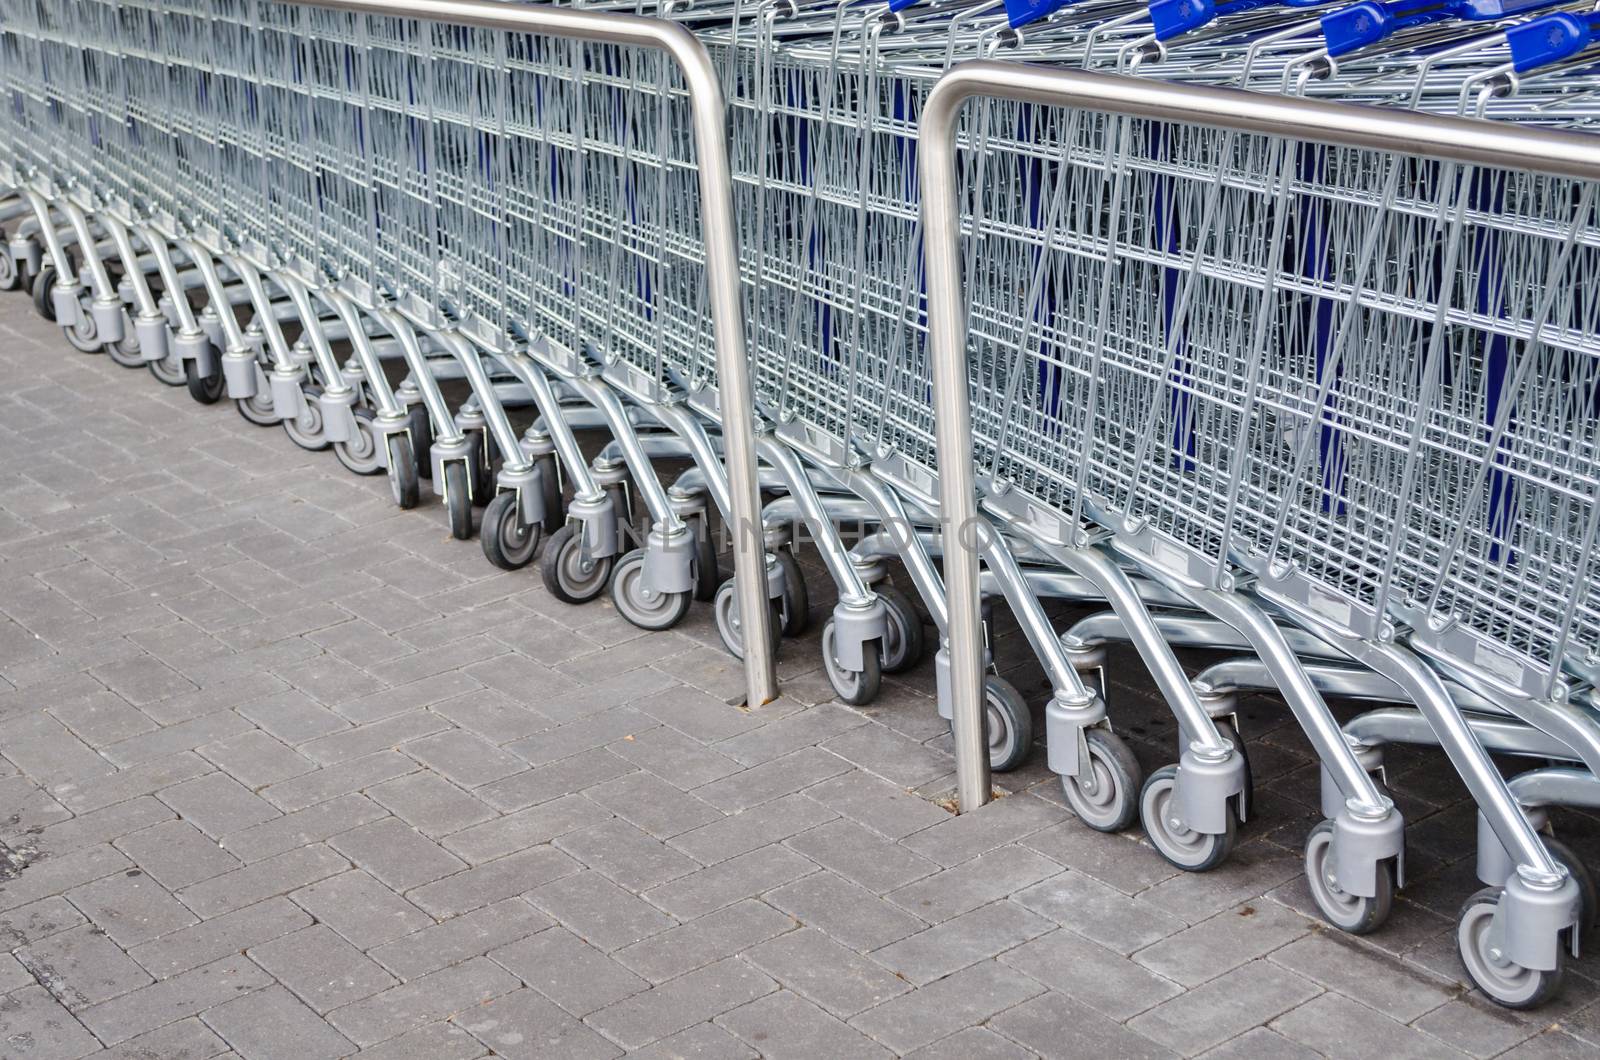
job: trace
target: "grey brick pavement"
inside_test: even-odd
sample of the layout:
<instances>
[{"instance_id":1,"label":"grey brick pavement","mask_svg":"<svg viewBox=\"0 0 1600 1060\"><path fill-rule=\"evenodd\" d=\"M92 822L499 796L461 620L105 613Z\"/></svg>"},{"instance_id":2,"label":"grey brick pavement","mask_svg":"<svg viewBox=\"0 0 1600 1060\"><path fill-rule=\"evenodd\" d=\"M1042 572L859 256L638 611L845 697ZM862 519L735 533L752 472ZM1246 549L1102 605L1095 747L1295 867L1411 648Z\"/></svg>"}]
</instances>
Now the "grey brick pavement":
<instances>
[{"instance_id":1,"label":"grey brick pavement","mask_svg":"<svg viewBox=\"0 0 1600 1060\"><path fill-rule=\"evenodd\" d=\"M1400 750L1389 778L1412 823L1411 882L1390 925L1373 940L1344 939L1308 918L1297 853L1316 806L1316 768L1278 705L1265 697L1244 707L1259 809L1230 864L1206 877L1174 873L1136 836L1101 836L1071 821L1040 761L1000 782L1008 794L972 817L952 818L933 801L949 791L951 761L930 701L928 669L888 682L878 703L860 711L829 702L812 641L785 649L786 699L752 712L728 705L741 683L701 608L681 630L644 637L601 602L579 610L551 600L531 573L496 573L473 545L450 541L438 506L397 513L382 481L352 478L334 461L101 358L76 354L16 296L0 303L0 734L0 1057L212 1058L568 1056L1301 1056L1578 1056L1600 1048L1600 962L1578 962L1561 1003L1526 1017L1485 1006L1462 987L1450 937L1455 906L1472 890L1470 806L1438 757ZM1148 766L1164 763L1173 728L1127 654L1112 654L1113 714ZM1009 675L1034 699L1043 684L1011 633L996 644ZM1594 820L1561 816L1562 835L1593 859L1600 847Z\"/></svg>"}]
</instances>

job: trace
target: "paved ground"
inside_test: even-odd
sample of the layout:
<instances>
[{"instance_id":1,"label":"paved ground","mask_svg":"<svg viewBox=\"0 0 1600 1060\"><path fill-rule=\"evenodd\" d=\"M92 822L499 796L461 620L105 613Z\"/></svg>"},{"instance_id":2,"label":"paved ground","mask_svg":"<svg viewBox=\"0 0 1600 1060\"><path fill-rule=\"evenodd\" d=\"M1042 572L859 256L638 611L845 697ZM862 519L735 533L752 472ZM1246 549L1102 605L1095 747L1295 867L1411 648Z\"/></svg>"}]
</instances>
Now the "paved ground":
<instances>
[{"instance_id":1,"label":"paved ground","mask_svg":"<svg viewBox=\"0 0 1600 1060\"><path fill-rule=\"evenodd\" d=\"M812 643L785 649L786 699L751 713L726 704L740 684L701 609L680 632L642 636L602 602L577 610L552 601L531 574L495 574L474 545L449 541L439 507L397 513L382 481L353 478L334 461L101 358L77 355L15 295L0 301L0 637L0 1001L0 1057L408 1057L861 1055L982 1056L1299 1056L1592 1055L1600 1040L1599 962L1577 964L1562 1002L1524 1018L1479 1003L1460 985L1451 937L1454 909L1471 890L1472 813L1440 758L1397 754L1390 777L1410 820L1412 882L1390 925L1371 942L1351 942L1309 920L1296 856L1315 807L1316 769L1270 699L1249 703L1243 722L1258 782L1257 813L1231 863L1208 876L1175 874L1136 836L1102 837L1071 820L1040 764L1006 781L1013 793L961 819L938 807L952 768L923 671L895 683L866 711L830 704ZM1129 658L1113 657L1111 701L1149 768L1164 762L1172 731ZM1562 835L1594 857L1595 822L1566 817ZM1011 675L1037 700L1039 674L1020 662ZM1011 635L998 656L1020 659Z\"/></svg>"}]
</instances>

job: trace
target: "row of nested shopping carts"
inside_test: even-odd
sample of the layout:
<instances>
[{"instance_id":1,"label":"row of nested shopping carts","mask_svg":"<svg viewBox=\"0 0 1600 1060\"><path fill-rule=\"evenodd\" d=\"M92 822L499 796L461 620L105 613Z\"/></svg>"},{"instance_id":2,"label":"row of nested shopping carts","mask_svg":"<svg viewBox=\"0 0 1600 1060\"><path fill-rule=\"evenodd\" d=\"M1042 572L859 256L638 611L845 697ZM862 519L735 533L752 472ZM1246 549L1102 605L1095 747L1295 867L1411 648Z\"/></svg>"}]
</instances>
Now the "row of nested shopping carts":
<instances>
[{"instance_id":1,"label":"row of nested shopping carts","mask_svg":"<svg viewBox=\"0 0 1600 1060\"><path fill-rule=\"evenodd\" d=\"M1381 779L1387 743L1440 745L1479 805L1476 892L1460 912L1458 946L1472 982L1501 1004L1528 1007L1550 998L1597 905L1587 869L1549 830L1550 806L1600 807L1600 563L1600 223L1593 181L1326 135L1314 122L1251 129L1208 122L1174 103L1220 89L1581 132L1600 114L1600 19L1583 0L1367 0L1347 6L1248 0L700 1L594 7L668 19L691 30L711 56L728 105L729 147L753 402L724 407L690 82L666 52L496 22L496 4L375 0L0 0L1 287L25 287L75 348L103 353L336 456L354 473L387 474L402 508L430 481L458 538L478 532L488 561L511 570L537 562L550 593L576 604L604 594L636 626L664 630L707 601L729 651L747 654L734 582L720 583L710 524L738 510L728 471L739 419L755 423L771 652L807 625L809 600L789 539L803 525L838 593L821 635L825 671L841 699L860 705L925 652L921 615L886 579L902 568L936 628L937 702L948 716L953 644L940 560L963 528L942 520L929 282L919 201L919 121L940 78L964 60L1001 58L1099 74L1106 106L980 98L961 112L956 181L974 477L983 522L959 546L981 551L983 595L1008 606L1053 689L1042 713L1047 761L1084 825L1111 832L1141 821L1153 848L1177 867L1202 872L1225 861L1250 808L1250 774L1234 705L1241 691L1278 691L1322 762L1322 816L1304 847L1310 893L1329 922L1354 934L1379 929L1404 878L1404 824ZM1113 641L1131 641L1176 717L1176 762L1144 777L1094 676ZM993 769L1015 768L1035 742L1029 704L994 673L983 680L984 737ZM1051 599L1103 606L1062 632L1046 613ZM1173 654L1183 646L1224 653L1192 677ZM1341 727L1328 697L1370 704ZM589 430L610 436L591 461L579 444ZM687 460L670 485L652 467ZM842 523L873 528L847 547Z\"/></svg>"}]
</instances>

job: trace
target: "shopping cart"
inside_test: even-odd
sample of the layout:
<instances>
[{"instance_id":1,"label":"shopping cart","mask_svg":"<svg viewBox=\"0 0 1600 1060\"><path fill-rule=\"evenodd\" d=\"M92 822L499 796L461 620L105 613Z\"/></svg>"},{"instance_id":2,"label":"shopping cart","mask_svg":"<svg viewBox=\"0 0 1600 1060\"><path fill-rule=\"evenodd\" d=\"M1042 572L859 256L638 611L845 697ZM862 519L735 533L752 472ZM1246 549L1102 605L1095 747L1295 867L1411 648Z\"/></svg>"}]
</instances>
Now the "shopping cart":
<instances>
[{"instance_id":1,"label":"shopping cart","mask_svg":"<svg viewBox=\"0 0 1600 1060\"><path fill-rule=\"evenodd\" d=\"M1228 581L1392 681L1426 718L1503 846L1512 871L1468 902L1460 922L1461 952L1474 981L1500 1003L1536 1005L1559 985L1563 946L1579 919L1579 885L1536 837L1432 665L1452 668L1428 636L1398 625L1400 598L1429 589L1461 593L1461 549L1437 549L1434 537L1464 539L1491 505L1469 493L1441 512L1435 489L1492 478L1496 470L1531 473L1541 464L1499 460L1500 445L1482 443L1480 393L1490 362L1465 333L1499 314L1450 320L1453 300L1474 304L1451 262L1439 263L1437 300L1427 308L1445 316L1427 349L1461 351L1417 360L1414 267L1392 260L1394 248L1461 248L1468 229L1480 239L1512 239L1499 225L1507 212L1469 209L1474 182L1448 178L1452 166L1529 181L1530 193L1512 202L1540 220L1514 237L1526 241L1499 260L1507 285L1537 305L1550 291L1580 289L1594 225L1593 182L1600 154L1584 137L1183 86L974 63L949 76L926 112L923 159L942 488L949 519L971 518L977 473L1011 468L1010 448L994 445L984 394L1049 369L1073 376L1082 388L1075 402L1033 396L1023 405L1040 430L1119 442L1080 462L1078 490L1058 498L1107 527L1118 550L1156 575L1186 559L1193 581L1186 592ZM1067 200L1104 202L1106 209L1046 226L1054 327L1089 326L1080 343L1002 340L963 327L955 172L955 119L970 96L996 96L1001 115L1020 107L1048 107L1031 147ZM1308 874L1320 906L1337 923L1358 927L1382 894L1357 890L1372 865L1346 862L1345 833L1324 823L1308 843ZM1561 406L1517 397L1525 416L1516 433L1568 457L1586 460L1587 446L1540 412ZM976 658L957 659L958 747L969 783L982 760L973 738ZM1549 349L1559 365L1542 384L1569 395L1589 393L1574 367L1592 354L1547 342L1537 330L1518 337L1524 356ZM1537 532L1496 539L1501 565L1545 567L1534 554L1576 543L1546 523ZM1340 234L1332 269L1307 275L1303 254L1284 253L1307 237L1292 226L1312 215ZM973 560L947 555L954 628L976 621ZM1349 318L1319 346L1317 299L1337 296L1335 311ZM991 187L1016 189L1019 171L990 170ZM1168 211L1165 224L1130 207L1156 201ZM1407 457L1426 450L1428 473L1406 473ZM1103 454L1137 453L1139 461L1119 470ZM1470 529L1439 534L1439 519L1459 520ZM1170 304L1171 312L1152 327L1144 313ZM1327 355L1354 350L1341 373ZM1417 154L1401 156L1386 145L1405 141ZM969 372L979 400L968 412Z\"/></svg>"}]
</instances>

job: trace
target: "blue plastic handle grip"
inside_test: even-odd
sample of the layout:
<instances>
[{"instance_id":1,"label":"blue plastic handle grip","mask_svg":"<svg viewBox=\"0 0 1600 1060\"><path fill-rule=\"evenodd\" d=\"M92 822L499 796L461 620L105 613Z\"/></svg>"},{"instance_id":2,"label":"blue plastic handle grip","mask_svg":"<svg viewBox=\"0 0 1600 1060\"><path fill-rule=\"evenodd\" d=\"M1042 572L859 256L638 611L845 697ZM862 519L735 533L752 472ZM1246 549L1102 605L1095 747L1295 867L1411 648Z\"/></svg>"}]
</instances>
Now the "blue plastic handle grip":
<instances>
[{"instance_id":1,"label":"blue plastic handle grip","mask_svg":"<svg viewBox=\"0 0 1600 1060\"><path fill-rule=\"evenodd\" d=\"M1219 3L1214 0L1150 0L1148 8L1157 40L1165 41L1208 24L1223 16L1280 4L1284 6L1312 6L1325 0L1225 0Z\"/></svg>"},{"instance_id":2,"label":"blue plastic handle grip","mask_svg":"<svg viewBox=\"0 0 1600 1060\"><path fill-rule=\"evenodd\" d=\"M1005 0L1005 9L1009 25L1014 29L1018 29L1047 16L1067 5L1071 0ZM892 5L902 0L891 0L891 10L899 10Z\"/></svg>"},{"instance_id":3,"label":"blue plastic handle grip","mask_svg":"<svg viewBox=\"0 0 1600 1060\"><path fill-rule=\"evenodd\" d=\"M897 13L915 5L919 0L889 0L888 8L892 12Z\"/></svg>"},{"instance_id":4,"label":"blue plastic handle grip","mask_svg":"<svg viewBox=\"0 0 1600 1060\"><path fill-rule=\"evenodd\" d=\"M1473 21L1498 20L1521 12L1548 6L1556 0L1389 0L1363 0L1358 3L1331 12L1320 19L1325 45L1329 54L1336 57L1376 43L1402 29L1451 18Z\"/></svg>"},{"instance_id":5,"label":"blue plastic handle grip","mask_svg":"<svg viewBox=\"0 0 1600 1060\"><path fill-rule=\"evenodd\" d=\"M1582 16L1566 12L1556 12L1507 29L1506 37L1515 70L1522 73L1562 60L1581 51L1600 38L1600 16L1592 14Z\"/></svg>"}]
</instances>

